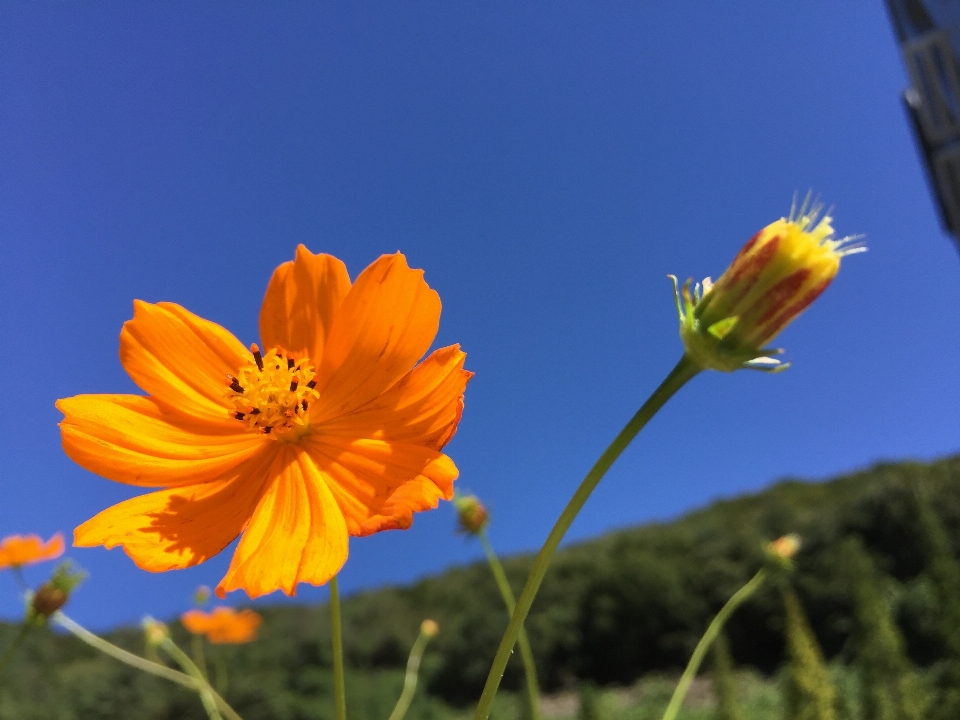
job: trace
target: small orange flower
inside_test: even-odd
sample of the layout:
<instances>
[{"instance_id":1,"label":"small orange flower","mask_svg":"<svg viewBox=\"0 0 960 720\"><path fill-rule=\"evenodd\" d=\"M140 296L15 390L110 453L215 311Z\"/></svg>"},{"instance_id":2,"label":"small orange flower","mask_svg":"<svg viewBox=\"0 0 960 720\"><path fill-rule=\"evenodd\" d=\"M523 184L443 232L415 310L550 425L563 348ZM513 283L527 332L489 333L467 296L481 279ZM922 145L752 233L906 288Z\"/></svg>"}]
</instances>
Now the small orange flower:
<instances>
[{"instance_id":1,"label":"small orange flower","mask_svg":"<svg viewBox=\"0 0 960 720\"><path fill-rule=\"evenodd\" d=\"M181 616L181 622L188 631L194 634L204 634L212 644L241 644L254 640L262 620L261 616L252 610L246 609L239 612L229 607L218 607L208 614L196 609L188 611Z\"/></svg>"},{"instance_id":2,"label":"small orange flower","mask_svg":"<svg viewBox=\"0 0 960 720\"><path fill-rule=\"evenodd\" d=\"M17 535L9 536L0 541L0 570L54 559L62 555L64 551L64 537L58 532L45 543L36 535L21 536Z\"/></svg>"},{"instance_id":3,"label":"small orange flower","mask_svg":"<svg viewBox=\"0 0 960 720\"><path fill-rule=\"evenodd\" d=\"M439 325L440 299L400 253L382 256L351 282L343 263L330 255L315 255L300 245L294 261L281 264L269 282L260 315L261 347L246 348L225 329L171 303L134 302L134 315L120 334L120 362L146 395L83 395L57 401L65 417L60 426L64 451L79 465L112 480L136 486L167 489L135 497L105 510L75 530L75 546L121 546L140 568L156 572L193 566L217 554L243 533L217 595L242 588L253 598L279 589L292 596L298 583L325 584L347 559L347 537L410 527L413 512L426 510L451 497L458 468L441 450L454 434L461 416L465 386L472 374L463 369L465 356L456 345L438 349L417 364L432 344Z\"/></svg>"}]
</instances>

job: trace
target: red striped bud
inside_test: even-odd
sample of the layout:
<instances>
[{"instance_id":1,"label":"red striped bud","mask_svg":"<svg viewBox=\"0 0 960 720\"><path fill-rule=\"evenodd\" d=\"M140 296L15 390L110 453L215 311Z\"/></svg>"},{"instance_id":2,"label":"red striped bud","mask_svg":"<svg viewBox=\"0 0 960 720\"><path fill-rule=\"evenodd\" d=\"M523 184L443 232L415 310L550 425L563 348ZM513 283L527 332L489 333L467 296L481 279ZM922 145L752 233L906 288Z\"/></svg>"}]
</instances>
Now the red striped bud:
<instances>
[{"instance_id":1,"label":"red striped bud","mask_svg":"<svg viewBox=\"0 0 960 720\"><path fill-rule=\"evenodd\" d=\"M679 289L674 278L678 312L681 323L681 336L688 356L702 367L731 372L743 367L765 370L781 370L787 367L766 355L782 352L766 346L825 290L838 271L842 256L865 250L861 246L843 247L851 238L835 239L830 215L818 220L819 208L815 207L807 212L805 203L797 217L782 218L764 228L748 241L715 284L708 279L692 288L689 280Z\"/></svg>"}]
</instances>

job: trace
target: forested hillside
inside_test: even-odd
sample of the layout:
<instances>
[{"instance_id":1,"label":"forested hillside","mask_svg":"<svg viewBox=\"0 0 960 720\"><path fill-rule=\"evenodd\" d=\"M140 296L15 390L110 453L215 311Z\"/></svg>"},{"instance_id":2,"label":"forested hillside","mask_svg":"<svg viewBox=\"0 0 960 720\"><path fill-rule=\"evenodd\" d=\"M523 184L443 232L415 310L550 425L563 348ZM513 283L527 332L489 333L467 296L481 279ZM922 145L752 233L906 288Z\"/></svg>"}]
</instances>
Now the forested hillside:
<instances>
[{"instance_id":1,"label":"forested hillside","mask_svg":"<svg viewBox=\"0 0 960 720\"><path fill-rule=\"evenodd\" d=\"M949 531L956 553L960 548L960 457L928 464L885 464L824 483L784 480L757 494L717 502L672 522L618 531L559 552L526 624L545 692L573 686L585 678L601 684L627 684L649 672L681 669L713 613L761 566L763 541L794 531L805 540L795 575L796 588L827 657L845 657L852 631L852 591L839 548L842 537L858 533L885 573L912 659L923 667L936 661L942 651L935 620L937 610L925 572L926 557L913 492L925 494ZM351 677L348 686L353 718L387 718L402 681L401 670L422 618L433 617L443 628L425 655L422 678L428 694L419 697L409 717L439 717L476 699L508 617L486 564L457 568L412 585L357 594L344 602L344 644ZM36 632L0 680L0 718L203 718L195 695L129 669L68 637ZM332 716L328 618L321 608L285 606L258 608L265 618L258 641L244 646L214 648L224 657L231 681L225 697L248 720ZM783 662L782 603L770 586L742 606L727 627L734 660L769 674ZM532 560L527 556L505 559L506 572L518 593ZM110 639L139 653L144 643L138 630L120 629ZM504 686L517 688L522 680L519 664L509 667ZM0 638L5 647L14 630L8 625Z\"/></svg>"}]
</instances>

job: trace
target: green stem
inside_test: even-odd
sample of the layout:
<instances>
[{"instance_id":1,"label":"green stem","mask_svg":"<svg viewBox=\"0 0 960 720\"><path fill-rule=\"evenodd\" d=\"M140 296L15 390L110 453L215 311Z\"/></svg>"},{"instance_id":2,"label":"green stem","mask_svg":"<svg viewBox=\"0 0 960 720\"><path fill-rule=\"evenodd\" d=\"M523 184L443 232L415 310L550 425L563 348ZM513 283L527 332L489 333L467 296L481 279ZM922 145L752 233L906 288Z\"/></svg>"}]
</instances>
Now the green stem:
<instances>
[{"instance_id":1,"label":"green stem","mask_svg":"<svg viewBox=\"0 0 960 720\"><path fill-rule=\"evenodd\" d=\"M389 720L402 720L411 704L417 685L419 667L423 652L430 639L429 635L421 631L411 650L408 660L402 693L391 715Z\"/></svg>"},{"instance_id":2,"label":"green stem","mask_svg":"<svg viewBox=\"0 0 960 720\"><path fill-rule=\"evenodd\" d=\"M222 653L218 652L215 656L216 686L217 691L222 694L226 692L228 685L228 677L226 665Z\"/></svg>"},{"instance_id":3,"label":"green stem","mask_svg":"<svg viewBox=\"0 0 960 720\"><path fill-rule=\"evenodd\" d=\"M12 572L17 583L21 590L25 593L31 591L25 580L21 566L15 565L11 567Z\"/></svg>"},{"instance_id":4,"label":"green stem","mask_svg":"<svg viewBox=\"0 0 960 720\"><path fill-rule=\"evenodd\" d=\"M489 673L476 711L475 720L487 720L504 671L522 626L555 552L561 540L590 495L613 463L618 458L633 439L669 398L700 371L700 367L684 355L667 377L614 439L587 474L553 527L538 555L501 642Z\"/></svg>"},{"instance_id":5,"label":"green stem","mask_svg":"<svg viewBox=\"0 0 960 720\"><path fill-rule=\"evenodd\" d=\"M340 600L337 579L335 575L330 581L330 604L332 631L332 644L336 715L338 720L346 720L346 706L344 676L343 653L341 618Z\"/></svg>"},{"instance_id":6,"label":"green stem","mask_svg":"<svg viewBox=\"0 0 960 720\"><path fill-rule=\"evenodd\" d=\"M190 676L161 664L154 662L118 647L90 632L61 612L57 612L50 619L89 645L120 661L143 671L159 676L195 691L199 692L202 686L201 682ZM230 720L243 720L215 691L213 697L222 713Z\"/></svg>"},{"instance_id":7,"label":"green stem","mask_svg":"<svg viewBox=\"0 0 960 720\"><path fill-rule=\"evenodd\" d=\"M663 716L663 720L674 720L684 700L690 685L695 677L704 657L710 646L721 630L731 614L762 585L766 578L767 573L766 569L760 569L750 581L736 592L727 602L711 622L697 645L677 686Z\"/></svg>"},{"instance_id":8,"label":"green stem","mask_svg":"<svg viewBox=\"0 0 960 720\"><path fill-rule=\"evenodd\" d=\"M540 695L538 685L536 666L525 628L521 626L517 641L524 667L527 690L531 714L531 720L540 720L541 713L540 706ZM503 568L490 542L485 530L481 528L477 534L509 614L513 614L516 603L514 595Z\"/></svg>"},{"instance_id":9,"label":"green stem","mask_svg":"<svg viewBox=\"0 0 960 720\"><path fill-rule=\"evenodd\" d=\"M211 720L223 720L213 696L214 692L207 681L204 674L200 669L170 638L167 637L159 644L184 670L189 675L197 680L199 687L199 696Z\"/></svg>"},{"instance_id":10,"label":"green stem","mask_svg":"<svg viewBox=\"0 0 960 720\"><path fill-rule=\"evenodd\" d=\"M19 630L8 648L0 660L0 676L3 673L10 661L22 644L31 630L32 626L24 621L20 626Z\"/></svg>"},{"instance_id":11,"label":"green stem","mask_svg":"<svg viewBox=\"0 0 960 720\"><path fill-rule=\"evenodd\" d=\"M201 673L202 677L208 681L208 676L206 663L204 653L204 643L202 634L193 634L191 641L193 657L193 661Z\"/></svg>"}]
</instances>

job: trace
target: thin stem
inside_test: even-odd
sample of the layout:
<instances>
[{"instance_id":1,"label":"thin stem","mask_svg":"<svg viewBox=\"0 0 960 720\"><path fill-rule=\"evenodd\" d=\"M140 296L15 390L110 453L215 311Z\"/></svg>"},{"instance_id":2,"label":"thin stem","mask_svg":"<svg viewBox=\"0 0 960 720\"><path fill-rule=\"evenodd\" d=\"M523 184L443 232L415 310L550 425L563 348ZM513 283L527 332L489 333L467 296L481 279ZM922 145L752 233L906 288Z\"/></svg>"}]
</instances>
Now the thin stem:
<instances>
[{"instance_id":1,"label":"thin stem","mask_svg":"<svg viewBox=\"0 0 960 720\"><path fill-rule=\"evenodd\" d=\"M16 635L8 648L0 660L0 674L2 674L11 660L26 638L32 628L32 626L26 622L22 622Z\"/></svg>"},{"instance_id":2,"label":"thin stem","mask_svg":"<svg viewBox=\"0 0 960 720\"><path fill-rule=\"evenodd\" d=\"M521 626L517 642L524 667L528 697L531 714L531 720L540 720L541 715L540 704L540 696L535 662L525 628ZM490 542L485 530L481 528L477 534L509 614L513 614L516 603L514 595L501 564Z\"/></svg>"},{"instance_id":3,"label":"thin stem","mask_svg":"<svg viewBox=\"0 0 960 720\"><path fill-rule=\"evenodd\" d=\"M13 565L11 568L12 572L17 583L22 592L26 593L30 592L30 588L26 582L20 565Z\"/></svg>"},{"instance_id":4,"label":"thin stem","mask_svg":"<svg viewBox=\"0 0 960 720\"><path fill-rule=\"evenodd\" d=\"M663 716L663 720L674 720L684 700L690 685L695 677L704 657L710 646L720 632L730 615L763 584L767 575L766 569L760 569L752 579L735 593L727 602L711 622L697 645L677 686Z\"/></svg>"},{"instance_id":5,"label":"thin stem","mask_svg":"<svg viewBox=\"0 0 960 720\"><path fill-rule=\"evenodd\" d=\"M222 694L226 692L228 685L228 677L226 665L222 653L218 652L215 656L216 688L218 692Z\"/></svg>"},{"instance_id":6,"label":"thin stem","mask_svg":"<svg viewBox=\"0 0 960 720\"><path fill-rule=\"evenodd\" d=\"M613 463L618 458L633 439L669 398L700 371L700 367L684 355L667 377L619 433L589 471L558 519L538 554L499 647L486 681L475 715L475 720L487 720L504 671L522 626L555 552L566 532L592 492Z\"/></svg>"},{"instance_id":7,"label":"thin stem","mask_svg":"<svg viewBox=\"0 0 960 720\"><path fill-rule=\"evenodd\" d=\"M204 642L202 634L193 634L191 640L193 660L205 680L209 680L204 652Z\"/></svg>"},{"instance_id":8,"label":"thin stem","mask_svg":"<svg viewBox=\"0 0 960 720\"><path fill-rule=\"evenodd\" d=\"M207 712L210 720L223 720L213 696L214 691L206 680L204 673L199 668L168 636L167 637L159 644L189 675L197 680L200 687L198 691L201 701Z\"/></svg>"},{"instance_id":9,"label":"thin stem","mask_svg":"<svg viewBox=\"0 0 960 720\"><path fill-rule=\"evenodd\" d=\"M146 659L116 646L90 632L61 612L57 612L52 618L54 622L91 646L123 662L136 668L172 681L193 690L198 690L198 683L187 675L163 665Z\"/></svg>"},{"instance_id":10,"label":"thin stem","mask_svg":"<svg viewBox=\"0 0 960 720\"><path fill-rule=\"evenodd\" d=\"M402 693L391 715L389 720L402 720L410 706L416 689L420 662L425 648L430 639L429 635L421 631L411 650L408 660Z\"/></svg>"},{"instance_id":11,"label":"thin stem","mask_svg":"<svg viewBox=\"0 0 960 720\"><path fill-rule=\"evenodd\" d=\"M91 646L118 660L143 671L159 676L195 691L199 692L202 686L200 681L188 675L158 663L154 662L118 647L90 632L61 612L57 612L52 616L51 620ZM232 709L220 695L214 692L214 699L222 713L230 720L243 720L240 716Z\"/></svg>"},{"instance_id":12,"label":"thin stem","mask_svg":"<svg viewBox=\"0 0 960 720\"><path fill-rule=\"evenodd\" d=\"M346 720L346 707L344 677L343 652L340 601L337 579L335 575L330 581L330 605L332 629L332 644L336 715L338 720Z\"/></svg>"}]
</instances>

